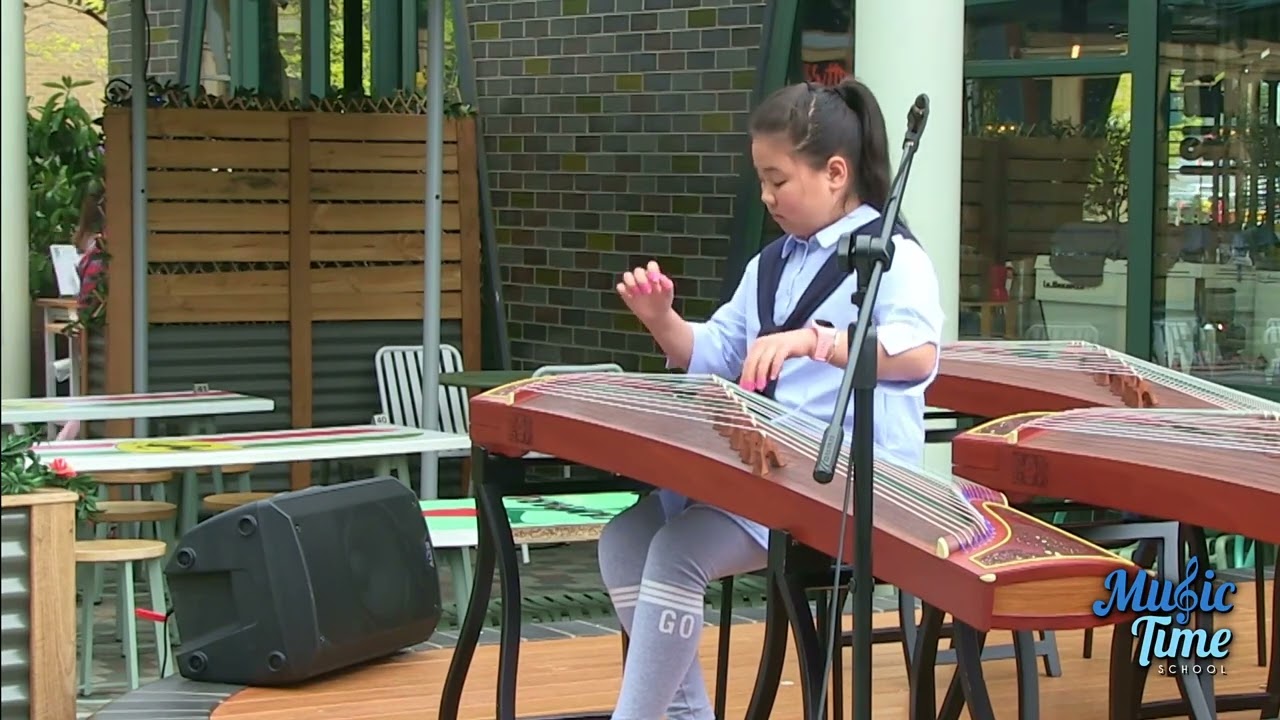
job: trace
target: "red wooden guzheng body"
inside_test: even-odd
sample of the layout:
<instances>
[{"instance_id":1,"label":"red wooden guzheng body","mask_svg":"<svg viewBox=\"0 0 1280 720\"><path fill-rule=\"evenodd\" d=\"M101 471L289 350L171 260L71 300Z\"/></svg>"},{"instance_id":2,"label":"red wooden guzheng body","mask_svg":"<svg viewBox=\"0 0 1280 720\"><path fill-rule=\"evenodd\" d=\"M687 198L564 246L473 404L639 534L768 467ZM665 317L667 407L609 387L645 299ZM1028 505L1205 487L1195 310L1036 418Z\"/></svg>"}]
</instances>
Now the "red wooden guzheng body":
<instances>
[{"instance_id":1,"label":"red wooden guzheng body","mask_svg":"<svg viewBox=\"0 0 1280 720\"><path fill-rule=\"evenodd\" d=\"M953 468L958 475L1006 492L1060 498L1184 522L1271 543L1280 542L1280 415L1261 411L1089 409L1052 413L1025 413L987 423L956 436L952 446Z\"/></svg>"},{"instance_id":2,"label":"red wooden guzheng body","mask_svg":"<svg viewBox=\"0 0 1280 720\"><path fill-rule=\"evenodd\" d=\"M718 378L704 375L590 373L544 377L512 384L476 396L470 403L470 434L475 443L493 453L515 457L534 451L630 477L788 532L799 541L834 557L839 550L844 485L838 481L823 486L811 478L824 423L794 412ZM1101 580L1112 571L1141 572L1131 562L1011 508L1000 493L954 477L934 475L879 458L875 480L874 574L980 630L1081 628L1120 622L1124 617L1095 618L1091 604L1105 596ZM852 558L853 521L848 520L843 555ZM848 467L847 448L838 471L842 479Z\"/></svg>"},{"instance_id":3,"label":"red wooden guzheng body","mask_svg":"<svg viewBox=\"0 0 1280 720\"><path fill-rule=\"evenodd\" d=\"M1031 411L1056 411L1096 407L1167 408L1246 410L1274 409L1275 403L1238 391L1092 343L1072 341L961 341L947 344L941 349L939 374L926 392L927 404L983 418L998 418Z\"/></svg>"}]
</instances>

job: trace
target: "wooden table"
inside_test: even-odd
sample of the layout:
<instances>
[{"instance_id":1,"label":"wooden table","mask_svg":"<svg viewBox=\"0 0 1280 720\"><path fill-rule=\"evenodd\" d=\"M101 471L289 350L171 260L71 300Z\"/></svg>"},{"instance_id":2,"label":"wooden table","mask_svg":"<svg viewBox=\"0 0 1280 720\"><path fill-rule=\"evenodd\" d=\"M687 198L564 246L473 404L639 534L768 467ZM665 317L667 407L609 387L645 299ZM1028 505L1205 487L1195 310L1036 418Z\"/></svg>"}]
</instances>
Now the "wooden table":
<instances>
[{"instance_id":1,"label":"wooden table","mask_svg":"<svg viewBox=\"0 0 1280 720\"><path fill-rule=\"evenodd\" d=\"M377 458L376 473L390 476L393 458L413 454L468 449L472 446L468 436L385 424L370 424L332 427L166 437L60 441L37 443L32 449L45 464L61 458L78 472L88 473L136 470L191 470L207 466L250 465L358 458ZM195 483L184 482L182 486L180 531L195 526L198 502ZM399 478L408 485L409 478Z\"/></svg>"},{"instance_id":2,"label":"wooden table","mask_svg":"<svg viewBox=\"0 0 1280 720\"><path fill-rule=\"evenodd\" d=\"M272 411L275 407L272 399L197 386L189 391L110 395L94 395L8 399L0 401L0 424L17 425L70 421L91 421L211 416L215 415Z\"/></svg>"},{"instance_id":3,"label":"wooden table","mask_svg":"<svg viewBox=\"0 0 1280 720\"><path fill-rule=\"evenodd\" d=\"M438 381L441 386L459 387L476 390L490 390L508 384L528 379L533 376L533 370L481 370L479 371L465 371L442 373L438 376Z\"/></svg>"}]
</instances>

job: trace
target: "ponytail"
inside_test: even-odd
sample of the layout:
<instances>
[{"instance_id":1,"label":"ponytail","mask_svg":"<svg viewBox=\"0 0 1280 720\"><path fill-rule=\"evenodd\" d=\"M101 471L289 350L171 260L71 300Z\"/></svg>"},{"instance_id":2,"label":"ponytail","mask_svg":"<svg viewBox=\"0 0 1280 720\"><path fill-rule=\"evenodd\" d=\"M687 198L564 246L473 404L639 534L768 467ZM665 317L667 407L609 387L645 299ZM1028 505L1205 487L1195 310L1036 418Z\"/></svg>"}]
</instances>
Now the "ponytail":
<instances>
[{"instance_id":1,"label":"ponytail","mask_svg":"<svg viewBox=\"0 0 1280 720\"><path fill-rule=\"evenodd\" d=\"M750 125L751 134L784 135L792 144L794 151L806 159L813 168L822 168L832 156L840 155L850 164L854 176L849 190L861 201L883 213L887 204L891 183L885 121L877 100L869 89L850 75L834 87L799 83L779 89L764 100L752 115Z\"/></svg>"},{"instance_id":2,"label":"ponytail","mask_svg":"<svg viewBox=\"0 0 1280 720\"><path fill-rule=\"evenodd\" d=\"M852 112L859 126L857 154L853 159L855 168L855 191L861 200L882 213L886 208L891 184L886 126L879 103L868 87L851 76L847 76L834 88L836 92Z\"/></svg>"}]
</instances>

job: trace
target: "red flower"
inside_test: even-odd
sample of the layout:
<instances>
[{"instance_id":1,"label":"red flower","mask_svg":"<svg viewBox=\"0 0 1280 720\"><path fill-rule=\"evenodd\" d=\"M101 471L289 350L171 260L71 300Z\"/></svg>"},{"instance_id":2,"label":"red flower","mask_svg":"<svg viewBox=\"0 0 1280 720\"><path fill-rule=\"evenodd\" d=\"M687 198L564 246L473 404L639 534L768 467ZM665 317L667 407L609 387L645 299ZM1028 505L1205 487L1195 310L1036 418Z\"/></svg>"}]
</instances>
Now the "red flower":
<instances>
[{"instance_id":1,"label":"red flower","mask_svg":"<svg viewBox=\"0 0 1280 720\"><path fill-rule=\"evenodd\" d=\"M56 458L49 463L49 469L57 476L63 478L70 478L75 476L76 472L64 458Z\"/></svg>"}]
</instances>

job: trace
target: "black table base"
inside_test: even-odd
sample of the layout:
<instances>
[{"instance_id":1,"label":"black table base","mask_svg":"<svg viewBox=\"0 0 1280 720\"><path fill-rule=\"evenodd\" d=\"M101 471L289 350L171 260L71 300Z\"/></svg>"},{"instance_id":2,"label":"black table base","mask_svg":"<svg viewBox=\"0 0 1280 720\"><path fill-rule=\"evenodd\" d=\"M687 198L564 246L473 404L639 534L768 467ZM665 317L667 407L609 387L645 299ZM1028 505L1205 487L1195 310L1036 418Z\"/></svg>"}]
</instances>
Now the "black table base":
<instances>
[{"instance_id":1,"label":"black table base","mask_svg":"<svg viewBox=\"0 0 1280 720\"><path fill-rule=\"evenodd\" d=\"M585 493L648 489L643 485L626 479L577 481L561 479L540 481L526 477L527 460L496 457L476 448L471 459L477 505L478 538L471 595L446 678L438 718L442 720L456 720L467 675L479 641L490 599L495 570L501 572L500 595L501 610L497 693L495 720L515 720L522 602L518 556L504 502L505 497L523 495ZM578 720L609 720L611 710L558 716Z\"/></svg>"},{"instance_id":2,"label":"black table base","mask_svg":"<svg viewBox=\"0 0 1280 720\"><path fill-rule=\"evenodd\" d=\"M1153 720L1158 718L1189 717L1195 720L1216 720L1218 713L1257 710L1262 720L1268 720L1280 714L1280 633L1276 632L1280 616L1280 567L1276 567L1272 579L1273 596L1271 626L1273 634L1265 689L1259 692L1218 695L1214 689L1214 674L1205 672L1197 676L1179 673L1177 677L1180 695L1178 699L1143 702L1145 685L1150 669L1139 666L1135 654L1131 623L1118 627L1113 635L1111 650L1110 720ZM1184 566L1187 556L1194 554L1202 567L1209 567L1207 542L1202 528L1174 523L1159 523L1174 528L1163 532L1163 564L1176 570ZM1195 613L1195 626L1212 632L1214 621L1212 613ZM1139 564L1150 565L1153 549L1141 545L1134 558ZM1265 613L1265 577L1255 577L1260 589L1257 594L1261 612ZM1121 528L1120 533L1127 527L1152 526L1158 523L1135 523ZM1258 639L1260 646L1268 641L1264 632ZM1266 627L1263 621L1258 623L1259 631Z\"/></svg>"}]
</instances>

